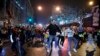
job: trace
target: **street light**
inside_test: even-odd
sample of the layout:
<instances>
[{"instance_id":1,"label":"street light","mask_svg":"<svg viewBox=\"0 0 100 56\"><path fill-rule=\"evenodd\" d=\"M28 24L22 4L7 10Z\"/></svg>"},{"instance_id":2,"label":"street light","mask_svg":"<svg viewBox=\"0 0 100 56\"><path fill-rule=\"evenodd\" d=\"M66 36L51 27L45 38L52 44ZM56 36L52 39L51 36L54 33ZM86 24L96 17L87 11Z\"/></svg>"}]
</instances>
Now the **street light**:
<instances>
[{"instance_id":1,"label":"street light","mask_svg":"<svg viewBox=\"0 0 100 56\"><path fill-rule=\"evenodd\" d=\"M56 11L60 11L61 9L58 5L55 9Z\"/></svg>"},{"instance_id":2,"label":"street light","mask_svg":"<svg viewBox=\"0 0 100 56\"><path fill-rule=\"evenodd\" d=\"M89 4L91 7L94 3L94 1L89 1Z\"/></svg>"},{"instance_id":3,"label":"street light","mask_svg":"<svg viewBox=\"0 0 100 56\"><path fill-rule=\"evenodd\" d=\"M42 6L38 6L37 9L40 11L43 9Z\"/></svg>"}]
</instances>

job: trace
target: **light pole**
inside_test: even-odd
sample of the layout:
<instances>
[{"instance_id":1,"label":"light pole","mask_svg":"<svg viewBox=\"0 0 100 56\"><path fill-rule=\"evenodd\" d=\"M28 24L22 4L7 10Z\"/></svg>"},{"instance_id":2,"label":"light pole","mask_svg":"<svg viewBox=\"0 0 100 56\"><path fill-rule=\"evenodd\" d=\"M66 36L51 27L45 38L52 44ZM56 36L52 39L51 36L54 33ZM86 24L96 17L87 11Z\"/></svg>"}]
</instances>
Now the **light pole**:
<instances>
[{"instance_id":1,"label":"light pole","mask_svg":"<svg viewBox=\"0 0 100 56\"><path fill-rule=\"evenodd\" d=\"M6 2L8 1L4 0L4 16L6 19Z\"/></svg>"},{"instance_id":2,"label":"light pole","mask_svg":"<svg viewBox=\"0 0 100 56\"><path fill-rule=\"evenodd\" d=\"M63 21L59 22L58 23L59 17L61 14L61 6L55 6L53 12L54 10L53 15L54 17L53 18L58 22L56 23L64 24Z\"/></svg>"}]
</instances>

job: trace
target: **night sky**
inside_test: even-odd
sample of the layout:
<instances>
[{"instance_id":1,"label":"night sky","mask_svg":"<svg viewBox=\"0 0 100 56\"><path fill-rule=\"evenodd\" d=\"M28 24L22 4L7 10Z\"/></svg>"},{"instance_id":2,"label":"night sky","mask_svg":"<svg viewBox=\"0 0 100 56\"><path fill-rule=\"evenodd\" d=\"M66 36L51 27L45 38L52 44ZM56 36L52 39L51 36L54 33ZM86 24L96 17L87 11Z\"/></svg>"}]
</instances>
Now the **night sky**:
<instances>
[{"instance_id":1,"label":"night sky","mask_svg":"<svg viewBox=\"0 0 100 56\"><path fill-rule=\"evenodd\" d=\"M0 10L4 7L4 3L3 5L4 1L2 0L0 0Z\"/></svg>"},{"instance_id":2,"label":"night sky","mask_svg":"<svg viewBox=\"0 0 100 56\"><path fill-rule=\"evenodd\" d=\"M48 23L48 20L52 13L52 10L54 5L58 5L58 6L63 4L63 0L31 0L33 9L35 10L35 13L37 17L37 19L40 23L44 21L47 21ZM43 10L42 11L38 11L37 9L37 5L38 7L40 4L43 8Z\"/></svg>"},{"instance_id":3,"label":"night sky","mask_svg":"<svg viewBox=\"0 0 100 56\"><path fill-rule=\"evenodd\" d=\"M34 13L34 15L37 19L37 20L42 22L43 21L47 21L48 23L48 18L52 15L53 7L53 6L57 6L55 5L60 6L65 6L65 7L69 6L73 8L77 8L79 10L84 8L85 9L91 8L88 6L88 2L91 0L30 0L31 2ZM0 0L0 10L2 10L4 6L4 3L3 5L4 1L5 0ZM43 8L43 10L42 11L38 11L37 9L37 5L38 7L40 4ZM94 1L95 5L99 3L99 0L94 0L95 2ZM7 0L7 1L8 1L9 0ZM23 0L23 1L24 1L25 0Z\"/></svg>"},{"instance_id":4,"label":"night sky","mask_svg":"<svg viewBox=\"0 0 100 56\"><path fill-rule=\"evenodd\" d=\"M91 0L31 0L32 6L34 10L36 15L37 15L37 20L41 22L42 21L43 22L44 21L48 21L48 19L52 14L52 10L53 6L57 5L60 6L69 6L73 8L77 8L79 10L84 8L85 9L91 8L88 6L88 2ZM40 5L44 8L43 9L42 11L38 11L37 8L38 5ZM95 0L95 4L97 4L97 0Z\"/></svg>"}]
</instances>

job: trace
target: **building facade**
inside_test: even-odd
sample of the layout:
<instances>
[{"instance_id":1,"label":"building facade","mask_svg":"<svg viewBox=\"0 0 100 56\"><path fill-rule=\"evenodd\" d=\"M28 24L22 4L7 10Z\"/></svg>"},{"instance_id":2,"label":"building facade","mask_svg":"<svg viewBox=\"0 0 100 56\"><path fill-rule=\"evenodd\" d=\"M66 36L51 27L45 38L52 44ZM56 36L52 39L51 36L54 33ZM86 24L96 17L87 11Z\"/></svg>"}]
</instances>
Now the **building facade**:
<instances>
[{"instance_id":1,"label":"building facade","mask_svg":"<svg viewBox=\"0 0 100 56\"><path fill-rule=\"evenodd\" d=\"M12 25L25 24L29 23L27 21L27 20L29 17L33 18L33 13L34 13L31 6L30 1L31 0L5 0L5 4L4 2L5 7L3 9L6 11L3 11L3 17L1 18L7 18L3 20L3 21L7 20L11 22Z\"/></svg>"}]
</instances>

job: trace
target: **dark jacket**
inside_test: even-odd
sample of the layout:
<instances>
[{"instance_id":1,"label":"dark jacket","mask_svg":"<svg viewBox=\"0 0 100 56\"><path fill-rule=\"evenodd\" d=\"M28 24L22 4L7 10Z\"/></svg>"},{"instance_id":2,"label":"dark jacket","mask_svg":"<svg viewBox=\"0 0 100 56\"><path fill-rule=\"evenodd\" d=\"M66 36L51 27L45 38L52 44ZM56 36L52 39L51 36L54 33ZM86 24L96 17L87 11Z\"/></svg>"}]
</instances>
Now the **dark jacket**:
<instances>
[{"instance_id":1,"label":"dark jacket","mask_svg":"<svg viewBox=\"0 0 100 56\"><path fill-rule=\"evenodd\" d=\"M57 25L55 24L50 24L46 29L46 31L49 30L49 34L52 35L56 35L56 32L60 32L61 34L61 31Z\"/></svg>"}]
</instances>

